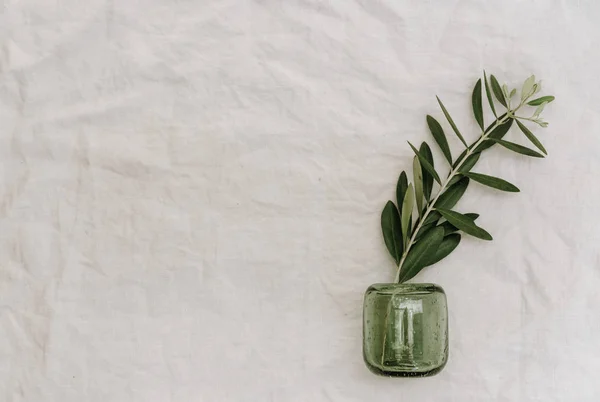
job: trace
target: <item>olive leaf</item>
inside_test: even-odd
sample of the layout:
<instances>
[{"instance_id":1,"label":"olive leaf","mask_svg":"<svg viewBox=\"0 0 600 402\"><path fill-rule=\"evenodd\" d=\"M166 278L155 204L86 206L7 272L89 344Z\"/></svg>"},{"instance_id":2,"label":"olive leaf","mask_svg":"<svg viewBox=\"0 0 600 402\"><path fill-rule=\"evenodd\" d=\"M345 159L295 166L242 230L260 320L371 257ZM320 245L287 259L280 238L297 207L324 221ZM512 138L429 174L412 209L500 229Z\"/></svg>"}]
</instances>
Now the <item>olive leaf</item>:
<instances>
[{"instance_id":1,"label":"olive leaf","mask_svg":"<svg viewBox=\"0 0 600 402\"><path fill-rule=\"evenodd\" d=\"M506 119L507 116L506 113L498 117L498 119L491 124L486 128L484 133L487 134L493 138L502 138L509 130L512 125L511 119ZM494 145L494 143L485 141L478 145L476 149L473 148L475 144L473 144L463 151L460 155L455 161L453 168L456 168L462 159L466 156L467 152L476 153L480 152ZM497 122L501 122L499 126Z\"/></svg>"},{"instance_id":2,"label":"olive leaf","mask_svg":"<svg viewBox=\"0 0 600 402\"><path fill-rule=\"evenodd\" d=\"M485 70L484 72L484 80L486 96L491 109L494 116L497 118L497 115L490 88Z\"/></svg>"},{"instance_id":3,"label":"olive leaf","mask_svg":"<svg viewBox=\"0 0 600 402\"><path fill-rule=\"evenodd\" d=\"M481 79L479 79L476 84L473 91L472 98L472 104L474 116L482 131L484 128L483 111L482 106Z\"/></svg>"},{"instance_id":4,"label":"olive leaf","mask_svg":"<svg viewBox=\"0 0 600 402\"><path fill-rule=\"evenodd\" d=\"M527 97L531 95L534 88L535 82L535 75L531 76L525 80L521 90L521 100L524 101Z\"/></svg>"},{"instance_id":5,"label":"olive leaf","mask_svg":"<svg viewBox=\"0 0 600 402\"><path fill-rule=\"evenodd\" d=\"M397 206L398 204L400 214L401 214L403 201L404 201L405 194L408 188L408 182L406 172L402 171L399 177L396 188L396 194Z\"/></svg>"},{"instance_id":6,"label":"olive leaf","mask_svg":"<svg viewBox=\"0 0 600 402\"><path fill-rule=\"evenodd\" d=\"M432 175L428 172L422 169L423 187L423 194L427 203L431 198L431 194L433 187L433 182L434 180ZM434 167L434 162L432 153L430 148L426 142L422 142L419 150L422 155L427 159L430 164Z\"/></svg>"},{"instance_id":7,"label":"olive leaf","mask_svg":"<svg viewBox=\"0 0 600 402\"><path fill-rule=\"evenodd\" d=\"M388 201L383 210L381 216L381 227L386 247L396 262L396 264L399 264L403 251L403 246L400 222L400 216L398 210L392 201Z\"/></svg>"},{"instance_id":8,"label":"olive leaf","mask_svg":"<svg viewBox=\"0 0 600 402\"><path fill-rule=\"evenodd\" d=\"M399 278L399 284L412 278L425 267L427 263L433 259L432 257L440 245L444 237L444 230L441 228L436 228L426 233L420 241L416 242L408 253L400 271Z\"/></svg>"},{"instance_id":9,"label":"olive leaf","mask_svg":"<svg viewBox=\"0 0 600 402\"><path fill-rule=\"evenodd\" d=\"M534 106L538 106L545 102L549 103L555 100L555 97L553 96L544 96L527 102L527 105Z\"/></svg>"},{"instance_id":10,"label":"olive leaf","mask_svg":"<svg viewBox=\"0 0 600 402\"><path fill-rule=\"evenodd\" d=\"M450 149L445 135L441 126L436 119L429 115L427 115L426 120L432 135L442 151L449 164L452 165L452 158Z\"/></svg>"},{"instance_id":11,"label":"olive leaf","mask_svg":"<svg viewBox=\"0 0 600 402\"><path fill-rule=\"evenodd\" d=\"M520 191L517 187L510 183L502 179L495 177L483 174L471 172L464 172L463 175L481 184L500 190L510 192L518 192Z\"/></svg>"},{"instance_id":12,"label":"olive leaf","mask_svg":"<svg viewBox=\"0 0 600 402\"><path fill-rule=\"evenodd\" d=\"M438 226L443 228L444 230L445 236L446 236L459 230L458 228L447 221L446 221L441 224ZM465 213L464 216L475 221L479 216L479 214L473 213Z\"/></svg>"},{"instance_id":13,"label":"olive leaf","mask_svg":"<svg viewBox=\"0 0 600 402\"><path fill-rule=\"evenodd\" d=\"M434 205L435 209L439 211L439 208L445 209L449 209L455 206L458 201L464 194L468 186L469 182L469 178L463 177L457 182L448 188L438 199Z\"/></svg>"},{"instance_id":14,"label":"olive leaf","mask_svg":"<svg viewBox=\"0 0 600 402\"><path fill-rule=\"evenodd\" d=\"M507 103L501 87L499 83L494 75L490 75L490 79L492 90L498 101L505 107L507 107Z\"/></svg>"},{"instance_id":15,"label":"olive leaf","mask_svg":"<svg viewBox=\"0 0 600 402\"><path fill-rule=\"evenodd\" d=\"M431 230L435 227L440 227L444 229L444 235L446 236L459 230L459 229L446 220L438 225L434 222L422 226L415 238L415 241L417 241L425 234L430 230ZM475 221L479 216L479 214L473 213L467 213L463 215ZM441 217L441 213L439 216Z\"/></svg>"},{"instance_id":16,"label":"olive leaf","mask_svg":"<svg viewBox=\"0 0 600 402\"><path fill-rule=\"evenodd\" d=\"M427 217L423 222L423 225L427 225L433 223L437 223L441 218L441 214L440 214L436 211L432 210Z\"/></svg>"},{"instance_id":17,"label":"olive leaf","mask_svg":"<svg viewBox=\"0 0 600 402\"><path fill-rule=\"evenodd\" d=\"M472 154L467 157L465 161L458 170L459 173L467 172L471 170L480 158L481 154L482 153L478 152ZM455 175L450 181L448 185L450 186L454 184L460 180L461 176L459 175Z\"/></svg>"},{"instance_id":18,"label":"olive leaf","mask_svg":"<svg viewBox=\"0 0 600 402\"><path fill-rule=\"evenodd\" d=\"M543 155L531 149L515 143L498 139L490 139L493 141L503 146L508 149L521 154L534 157L543 158Z\"/></svg>"},{"instance_id":19,"label":"olive leaf","mask_svg":"<svg viewBox=\"0 0 600 402\"><path fill-rule=\"evenodd\" d=\"M465 147L469 147L468 146L465 140L451 117L449 113L439 98L439 97L436 96L437 102L438 100L439 105L443 112L448 122L455 133L460 140L465 146Z\"/></svg>"},{"instance_id":20,"label":"olive leaf","mask_svg":"<svg viewBox=\"0 0 600 402\"><path fill-rule=\"evenodd\" d=\"M512 126L513 119L508 119L503 123L494 128L489 135L488 138L494 139L495 138L500 139L504 137L504 136L509 130Z\"/></svg>"},{"instance_id":21,"label":"olive leaf","mask_svg":"<svg viewBox=\"0 0 600 402\"><path fill-rule=\"evenodd\" d=\"M453 251L457 248L461 240L461 235L456 233L445 236L434 253L431 259L426 261L426 266L430 266L440 261L449 255Z\"/></svg>"},{"instance_id":22,"label":"olive leaf","mask_svg":"<svg viewBox=\"0 0 600 402\"><path fill-rule=\"evenodd\" d=\"M467 157L465 161L459 169L459 172L467 172L471 170L478 161L482 153L478 152L472 154Z\"/></svg>"},{"instance_id":23,"label":"olive leaf","mask_svg":"<svg viewBox=\"0 0 600 402\"><path fill-rule=\"evenodd\" d=\"M418 214L421 215L423 211L423 179L421 166L419 160L416 155L413 160L413 168L414 182L415 196Z\"/></svg>"},{"instance_id":24,"label":"olive leaf","mask_svg":"<svg viewBox=\"0 0 600 402\"><path fill-rule=\"evenodd\" d=\"M404 198L402 206L401 219L401 230L405 245L409 240L411 235L410 230L413 209L414 207L414 192L412 184L409 184Z\"/></svg>"},{"instance_id":25,"label":"olive leaf","mask_svg":"<svg viewBox=\"0 0 600 402\"><path fill-rule=\"evenodd\" d=\"M482 228L476 225L473 220L466 216L457 212L448 209L444 209L436 208L446 220L459 229L464 232L478 238L485 240L492 240L492 236L486 231Z\"/></svg>"},{"instance_id":26,"label":"olive leaf","mask_svg":"<svg viewBox=\"0 0 600 402\"><path fill-rule=\"evenodd\" d=\"M417 233L415 237L415 241L417 241L425 234L430 230L436 226L436 222L430 222L432 223L424 224L423 224Z\"/></svg>"},{"instance_id":27,"label":"olive leaf","mask_svg":"<svg viewBox=\"0 0 600 402\"><path fill-rule=\"evenodd\" d=\"M511 127L514 119L508 119L507 121L493 129L489 135L487 140L483 142L476 148L474 152L481 152L489 148L494 145L494 140L501 139L507 134Z\"/></svg>"},{"instance_id":28,"label":"olive leaf","mask_svg":"<svg viewBox=\"0 0 600 402\"><path fill-rule=\"evenodd\" d=\"M509 101L512 97L509 93L508 85L504 84L502 86L502 91L504 95L505 99L509 99Z\"/></svg>"},{"instance_id":29,"label":"olive leaf","mask_svg":"<svg viewBox=\"0 0 600 402\"><path fill-rule=\"evenodd\" d=\"M524 125L518 120L516 120L518 126L525 136L541 151L545 154L547 155L547 151L546 150L542 144L532 132Z\"/></svg>"},{"instance_id":30,"label":"olive leaf","mask_svg":"<svg viewBox=\"0 0 600 402\"><path fill-rule=\"evenodd\" d=\"M534 118L538 118L540 114L541 114L545 107L548 103L549 102L544 102L538 106L534 112L533 117Z\"/></svg>"},{"instance_id":31,"label":"olive leaf","mask_svg":"<svg viewBox=\"0 0 600 402\"><path fill-rule=\"evenodd\" d=\"M427 170L440 185L441 181L438 174L435 170L433 166L429 163L425 156L423 155L409 142L409 144L412 149L419 159L420 163L421 163L421 167Z\"/></svg>"}]
</instances>

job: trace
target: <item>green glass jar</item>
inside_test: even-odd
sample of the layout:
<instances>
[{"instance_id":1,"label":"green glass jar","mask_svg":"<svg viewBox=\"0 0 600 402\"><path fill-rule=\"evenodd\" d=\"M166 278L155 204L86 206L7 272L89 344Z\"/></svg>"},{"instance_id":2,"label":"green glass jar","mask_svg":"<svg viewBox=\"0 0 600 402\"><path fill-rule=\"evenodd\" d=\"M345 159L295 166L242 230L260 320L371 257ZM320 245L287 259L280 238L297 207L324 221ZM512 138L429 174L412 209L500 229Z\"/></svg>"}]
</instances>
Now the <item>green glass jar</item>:
<instances>
[{"instance_id":1,"label":"green glass jar","mask_svg":"<svg viewBox=\"0 0 600 402\"><path fill-rule=\"evenodd\" d=\"M363 312L363 354L366 365L374 373L387 376L431 376L442 370L448 360L448 326L446 296L442 288L434 284L395 284L375 284L369 287L365 294Z\"/></svg>"}]
</instances>

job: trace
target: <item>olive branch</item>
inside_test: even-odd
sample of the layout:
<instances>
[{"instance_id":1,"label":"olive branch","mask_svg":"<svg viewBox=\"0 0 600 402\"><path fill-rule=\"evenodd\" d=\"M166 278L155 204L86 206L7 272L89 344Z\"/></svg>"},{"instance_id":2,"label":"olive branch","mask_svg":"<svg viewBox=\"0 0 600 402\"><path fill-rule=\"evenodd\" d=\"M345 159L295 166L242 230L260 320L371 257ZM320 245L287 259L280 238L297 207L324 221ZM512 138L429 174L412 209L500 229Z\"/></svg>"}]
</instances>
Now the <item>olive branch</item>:
<instances>
[{"instance_id":1,"label":"olive branch","mask_svg":"<svg viewBox=\"0 0 600 402\"><path fill-rule=\"evenodd\" d=\"M520 99L516 99L517 89L510 90L506 84L501 86L493 74L489 81L484 71L483 85L488 102L495 119L486 129L484 125L482 93L482 79L477 81L472 94L473 113L481 132L476 141L468 145L442 101L437 98L440 107L451 128L466 149L454 160L443 128L436 119L428 115L427 122L432 135L450 167L447 177L442 181L434 166L434 161L429 145L424 141L418 149L409 142L415 156L413 160L413 182L409 183L406 173L401 172L396 189L397 206L393 201L388 201L382 212L381 225L386 246L398 266L395 282L402 283L412 278L424 268L438 262L449 255L461 241L460 231L484 240L492 240L492 236L474 222L480 215L473 213L460 213L452 209L465 192L471 180L502 191L519 192L516 186L500 178L471 171L480 158L482 152L496 144L523 155L540 158L547 154L542 144L523 122L533 122L545 128L548 124L539 117L546 105L554 100L554 96L545 96L529 100L541 90L541 82L536 82L533 75L525 80L520 92ZM503 139L514 122L525 136L540 152ZM531 117L520 116L516 113L526 106L536 107ZM499 116L493 97L501 104L506 111ZM434 181L438 184L437 193L433 194ZM415 206L418 214L413 223Z\"/></svg>"}]
</instances>

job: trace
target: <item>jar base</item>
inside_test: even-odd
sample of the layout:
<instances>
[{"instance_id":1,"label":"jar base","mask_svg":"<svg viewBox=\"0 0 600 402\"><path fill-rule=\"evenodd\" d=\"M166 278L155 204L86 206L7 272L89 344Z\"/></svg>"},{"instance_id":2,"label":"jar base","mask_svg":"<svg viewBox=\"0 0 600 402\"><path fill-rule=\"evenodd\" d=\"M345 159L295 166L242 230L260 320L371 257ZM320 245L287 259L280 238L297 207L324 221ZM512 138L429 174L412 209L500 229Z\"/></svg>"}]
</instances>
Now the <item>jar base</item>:
<instances>
[{"instance_id":1,"label":"jar base","mask_svg":"<svg viewBox=\"0 0 600 402\"><path fill-rule=\"evenodd\" d=\"M398 365L394 367L384 368L371 364L363 355L365 364L370 371L374 374L381 376L390 377L429 377L434 376L441 372L444 368L447 362L445 362L440 366L423 371L414 368L414 366L406 365L407 366Z\"/></svg>"}]
</instances>

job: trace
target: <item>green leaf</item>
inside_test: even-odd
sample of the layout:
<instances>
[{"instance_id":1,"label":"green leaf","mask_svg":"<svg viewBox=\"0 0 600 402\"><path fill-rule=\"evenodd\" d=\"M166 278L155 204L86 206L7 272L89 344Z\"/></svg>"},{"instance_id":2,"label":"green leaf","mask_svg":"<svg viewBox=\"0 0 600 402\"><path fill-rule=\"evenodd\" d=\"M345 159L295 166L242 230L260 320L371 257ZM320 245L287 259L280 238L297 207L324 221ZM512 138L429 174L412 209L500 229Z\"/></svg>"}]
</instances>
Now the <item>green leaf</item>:
<instances>
[{"instance_id":1,"label":"green leaf","mask_svg":"<svg viewBox=\"0 0 600 402\"><path fill-rule=\"evenodd\" d=\"M456 169L459 163L466 155L468 150L464 150L458 158L457 158L453 167L453 169ZM472 155L479 154L480 154L480 151L478 150L474 151L472 151ZM466 161L465 164L467 163Z\"/></svg>"},{"instance_id":2,"label":"green leaf","mask_svg":"<svg viewBox=\"0 0 600 402\"><path fill-rule=\"evenodd\" d=\"M483 115L482 102L481 83L481 79L479 79L476 84L473 91L472 98L472 103L474 116L478 124L483 131L484 129L484 124Z\"/></svg>"},{"instance_id":3,"label":"green leaf","mask_svg":"<svg viewBox=\"0 0 600 402\"><path fill-rule=\"evenodd\" d=\"M491 109L495 117L497 118L497 115L490 88L488 82L487 76L485 70L484 73L484 80L486 96Z\"/></svg>"},{"instance_id":4,"label":"green leaf","mask_svg":"<svg viewBox=\"0 0 600 402\"><path fill-rule=\"evenodd\" d=\"M503 146L508 149L521 154L534 157L543 158L544 156L536 151L515 143L498 139L493 139L491 140Z\"/></svg>"},{"instance_id":5,"label":"green leaf","mask_svg":"<svg viewBox=\"0 0 600 402\"><path fill-rule=\"evenodd\" d=\"M459 230L458 228L447 221L446 221L441 224L438 226L443 228L446 236ZM479 216L479 214L473 213L465 213L464 216L475 221Z\"/></svg>"},{"instance_id":6,"label":"green leaf","mask_svg":"<svg viewBox=\"0 0 600 402\"><path fill-rule=\"evenodd\" d=\"M421 167L428 171L439 184L441 184L441 182L439 176L432 165L430 164L424 155L422 155L409 141L409 144L412 149L419 159L420 163L421 163Z\"/></svg>"},{"instance_id":7,"label":"green leaf","mask_svg":"<svg viewBox=\"0 0 600 402\"><path fill-rule=\"evenodd\" d=\"M412 214L414 206L414 192L412 184L409 184L404 198L402 206L401 221L401 225L402 235L404 240L404 244L406 245L411 235L410 230L411 228Z\"/></svg>"},{"instance_id":8,"label":"green leaf","mask_svg":"<svg viewBox=\"0 0 600 402\"><path fill-rule=\"evenodd\" d=\"M479 159L481 154L478 152L472 154L468 156L464 163L461 166L458 171L461 173L470 171L472 169ZM449 186L450 186L454 184L460 180L461 176L459 175L455 175L450 181L448 185Z\"/></svg>"},{"instance_id":9,"label":"green leaf","mask_svg":"<svg viewBox=\"0 0 600 402\"><path fill-rule=\"evenodd\" d=\"M547 104L547 102L545 102L543 103L537 107L533 115L533 118L536 119L538 118L544 109Z\"/></svg>"},{"instance_id":10,"label":"green leaf","mask_svg":"<svg viewBox=\"0 0 600 402\"><path fill-rule=\"evenodd\" d=\"M452 167L453 169L457 169L456 168L460 162L466 155L468 151L468 149L467 149L463 151L455 161Z\"/></svg>"},{"instance_id":11,"label":"green leaf","mask_svg":"<svg viewBox=\"0 0 600 402\"><path fill-rule=\"evenodd\" d=\"M453 130L462 143L467 147L469 147L468 146L465 140L459 131L449 113L439 98L439 97L435 96L445 116Z\"/></svg>"},{"instance_id":12,"label":"green leaf","mask_svg":"<svg viewBox=\"0 0 600 402\"><path fill-rule=\"evenodd\" d=\"M441 219L441 214L440 214L436 211L431 211L423 223L423 225L427 225L433 223L435 223Z\"/></svg>"},{"instance_id":13,"label":"green leaf","mask_svg":"<svg viewBox=\"0 0 600 402\"><path fill-rule=\"evenodd\" d=\"M509 94L508 87L506 84L503 84L502 87L502 91L504 95L505 99L511 99L511 95Z\"/></svg>"},{"instance_id":14,"label":"green leaf","mask_svg":"<svg viewBox=\"0 0 600 402\"><path fill-rule=\"evenodd\" d=\"M416 241L420 239L426 232L432 229L437 226L445 229L445 235L452 233L458 230L458 229L445 220L442 224L437 225L437 222L442 218L441 214L434 210L430 212L430 213L415 237ZM464 214L474 220L478 218L480 214L470 213Z\"/></svg>"},{"instance_id":15,"label":"green leaf","mask_svg":"<svg viewBox=\"0 0 600 402\"><path fill-rule=\"evenodd\" d=\"M423 192L426 202L430 201L433 185L434 180L432 175L426 171L422 170L423 180ZM429 162L434 167L434 162L432 153L430 148L426 142L423 142L420 147L419 151Z\"/></svg>"},{"instance_id":16,"label":"green leaf","mask_svg":"<svg viewBox=\"0 0 600 402\"><path fill-rule=\"evenodd\" d=\"M425 224L420 228L415 237L415 241L418 241L423 235L436 226L436 222L430 222L432 223Z\"/></svg>"},{"instance_id":17,"label":"green leaf","mask_svg":"<svg viewBox=\"0 0 600 402\"><path fill-rule=\"evenodd\" d=\"M396 194L397 206L398 204L400 214L401 214L403 201L408 187L408 182L406 172L402 171L399 177L397 184L396 190Z\"/></svg>"},{"instance_id":18,"label":"green leaf","mask_svg":"<svg viewBox=\"0 0 600 402\"><path fill-rule=\"evenodd\" d=\"M470 155L469 155L465 161L459 169L459 172L467 172L471 170L478 161L482 153L478 152Z\"/></svg>"},{"instance_id":19,"label":"green leaf","mask_svg":"<svg viewBox=\"0 0 600 402\"><path fill-rule=\"evenodd\" d=\"M507 103L501 87L499 83L494 75L490 75L490 79L492 90L498 101L505 107L507 107Z\"/></svg>"},{"instance_id":20,"label":"green leaf","mask_svg":"<svg viewBox=\"0 0 600 402\"><path fill-rule=\"evenodd\" d=\"M415 156L413 162L414 187L415 191L415 196L418 214L421 215L423 211L423 181L421 165L417 156Z\"/></svg>"},{"instance_id":21,"label":"green leaf","mask_svg":"<svg viewBox=\"0 0 600 402\"><path fill-rule=\"evenodd\" d=\"M492 131L489 135L493 138L502 138L508 131L512 125L512 121L510 119L499 126L495 126L498 120L504 119L506 117L506 113L505 113L487 127L485 131L486 134ZM471 152L475 153L480 152L494 145L493 142L484 141L483 143L479 145L476 149ZM464 150L456 160L453 166L454 169L466 154L468 150Z\"/></svg>"},{"instance_id":22,"label":"green leaf","mask_svg":"<svg viewBox=\"0 0 600 402\"><path fill-rule=\"evenodd\" d=\"M503 123L495 128L494 128L492 132L490 133L488 138L495 139L502 139L512 126L512 119L509 119Z\"/></svg>"},{"instance_id":23,"label":"green leaf","mask_svg":"<svg viewBox=\"0 0 600 402\"><path fill-rule=\"evenodd\" d=\"M533 93L532 92L535 82L535 76L533 75L528 78L525 81L522 87L521 92L521 100L524 100Z\"/></svg>"},{"instance_id":24,"label":"green leaf","mask_svg":"<svg viewBox=\"0 0 600 402\"><path fill-rule=\"evenodd\" d=\"M445 157L448 161L451 166L452 164L452 158L450 149L445 135L441 126L436 119L429 115L427 115L426 119L430 130L435 140L436 141Z\"/></svg>"},{"instance_id":25,"label":"green leaf","mask_svg":"<svg viewBox=\"0 0 600 402\"><path fill-rule=\"evenodd\" d=\"M520 121L516 120L518 126L525 136L541 151L545 154L547 155L547 151L541 143L527 127L520 122Z\"/></svg>"},{"instance_id":26,"label":"green leaf","mask_svg":"<svg viewBox=\"0 0 600 402\"><path fill-rule=\"evenodd\" d=\"M490 187L500 190L510 192L518 192L520 191L517 187L510 183L502 179L495 177L483 174L471 172L466 172L462 174L477 182Z\"/></svg>"},{"instance_id":27,"label":"green leaf","mask_svg":"<svg viewBox=\"0 0 600 402\"><path fill-rule=\"evenodd\" d=\"M495 130L499 127L495 125L498 121L504 119L507 115L507 113L505 113L500 116L495 121L488 125L487 129L486 127L485 133L487 133L491 131L493 129Z\"/></svg>"},{"instance_id":28,"label":"green leaf","mask_svg":"<svg viewBox=\"0 0 600 402\"><path fill-rule=\"evenodd\" d=\"M440 208L445 209L445 208L449 209L453 207L464 194L468 186L469 182L469 178L463 177L460 180L448 188L447 188L445 192L440 195L434 206L436 210Z\"/></svg>"},{"instance_id":29,"label":"green leaf","mask_svg":"<svg viewBox=\"0 0 600 402\"><path fill-rule=\"evenodd\" d=\"M457 212L446 209L441 209L437 208L437 211L441 213L444 218L459 229L466 233L478 238L485 240L492 240L492 236L486 231L474 223L473 220L466 216Z\"/></svg>"},{"instance_id":30,"label":"green leaf","mask_svg":"<svg viewBox=\"0 0 600 402\"><path fill-rule=\"evenodd\" d=\"M412 278L425 267L428 262L433 260L433 256L443 240L444 232L443 228L435 228L425 234L419 242L416 242L407 255L402 267L401 268L399 278L399 284Z\"/></svg>"},{"instance_id":31,"label":"green leaf","mask_svg":"<svg viewBox=\"0 0 600 402\"><path fill-rule=\"evenodd\" d=\"M426 266L432 265L440 261L449 255L459 244L461 240L461 234L450 234L443 238L437 249L431 258L431 259L426 261Z\"/></svg>"},{"instance_id":32,"label":"green leaf","mask_svg":"<svg viewBox=\"0 0 600 402\"><path fill-rule=\"evenodd\" d=\"M556 99L555 98L554 96L544 96L527 102L528 105L533 106L538 106L545 102L549 103Z\"/></svg>"},{"instance_id":33,"label":"green leaf","mask_svg":"<svg viewBox=\"0 0 600 402\"><path fill-rule=\"evenodd\" d=\"M399 264L403 251L403 247L400 223L400 218L398 210L392 201L388 201L383 210L381 216L381 224L384 240L387 248L397 264Z\"/></svg>"},{"instance_id":34,"label":"green leaf","mask_svg":"<svg viewBox=\"0 0 600 402\"><path fill-rule=\"evenodd\" d=\"M510 129L514 119L510 119L505 122L499 126L494 129L489 135L487 140L483 142L476 148L474 152L481 152L489 148L495 144L494 139L502 139L507 133Z\"/></svg>"}]
</instances>

